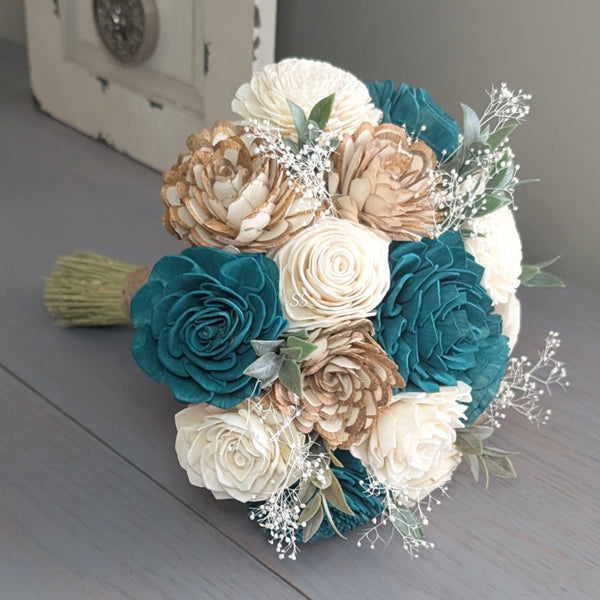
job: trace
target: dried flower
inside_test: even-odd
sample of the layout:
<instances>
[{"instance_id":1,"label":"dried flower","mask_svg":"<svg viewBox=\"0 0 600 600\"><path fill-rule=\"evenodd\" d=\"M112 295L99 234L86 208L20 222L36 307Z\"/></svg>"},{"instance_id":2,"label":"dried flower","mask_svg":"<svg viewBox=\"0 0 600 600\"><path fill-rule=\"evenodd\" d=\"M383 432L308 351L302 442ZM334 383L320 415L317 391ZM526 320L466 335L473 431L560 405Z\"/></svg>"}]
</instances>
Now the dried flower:
<instances>
[{"instance_id":1,"label":"dried flower","mask_svg":"<svg viewBox=\"0 0 600 600\"><path fill-rule=\"evenodd\" d=\"M410 141L404 128L391 124L383 124L376 127L364 123L352 136L348 135L344 137L334 156L332 173L329 178L329 191L340 217L364 224L387 233L392 239L401 241L418 240L424 236L431 237L436 223L436 214L429 196L437 183L434 174L437 159L431 148L421 141Z\"/></svg>"},{"instance_id":2,"label":"dried flower","mask_svg":"<svg viewBox=\"0 0 600 600\"><path fill-rule=\"evenodd\" d=\"M192 245L222 248L231 245L245 251L262 252L282 244L294 233L312 222L320 204L319 200L304 196L288 177L285 169L274 159L260 152L261 140L254 136L246 135L243 129L227 121L220 121L210 130L203 130L200 134L189 136L187 143L190 152L181 154L177 164L164 174L161 195L167 210L163 218L163 225L174 236L185 240Z\"/></svg>"}]
</instances>

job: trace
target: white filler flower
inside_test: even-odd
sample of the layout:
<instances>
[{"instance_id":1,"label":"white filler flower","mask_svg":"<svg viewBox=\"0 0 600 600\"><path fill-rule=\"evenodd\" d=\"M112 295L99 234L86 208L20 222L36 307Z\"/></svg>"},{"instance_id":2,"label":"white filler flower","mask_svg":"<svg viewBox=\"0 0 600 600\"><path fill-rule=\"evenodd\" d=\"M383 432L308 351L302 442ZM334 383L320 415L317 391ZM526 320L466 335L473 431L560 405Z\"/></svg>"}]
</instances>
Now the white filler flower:
<instances>
[{"instance_id":1,"label":"white filler flower","mask_svg":"<svg viewBox=\"0 0 600 600\"><path fill-rule=\"evenodd\" d=\"M350 448L351 453L367 467L379 481L399 492L406 504L417 502L449 481L461 458L461 454L455 447L456 429L464 427L461 419L471 399L469 386L459 381L457 386L440 387L439 393L406 392L396 395L388 409L380 412L376 425L364 439Z\"/></svg>"},{"instance_id":2,"label":"white filler flower","mask_svg":"<svg viewBox=\"0 0 600 600\"><path fill-rule=\"evenodd\" d=\"M190 406L175 415L177 434L175 446L180 465L185 469L191 484L209 489L217 499L233 498L242 502L265 500L280 487L290 487L300 476L299 465L295 459L303 449L306 437L297 431L292 424L283 425L282 420L276 419L273 411L258 411L246 401L233 409L225 410L203 403Z\"/></svg>"},{"instance_id":3,"label":"white filler flower","mask_svg":"<svg viewBox=\"0 0 600 600\"><path fill-rule=\"evenodd\" d=\"M307 116L318 102L331 94L335 94L335 99L327 130L339 135L346 133L352 134L364 121L375 125L381 120L382 112L374 107L367 87L353 75L326 62L304 59L289 58L274 64L268 65L258 72L254 74L250 83L243 84L237 91L231 106L232 110L246 120L253 119L268 121L273 125L280 128L282 137L290 137L296 140L296 131L287 100L291 100L302 108Z\"/></svg>"},{"instance_id":4,"label":"white filler flower","mask_svg":"<svg viewBox=\"0 0 600 600\"><path fill-rule=\"evenodd\" d=\"M514 294L520 283L519 277L521 272L522 250L520 237L516 225L513 213L508 205L484 216L473 219L469 224L473 231L474 235L464 239L465 246L468 252L473 255L477 263L484 267L484 274L482 278L482 284L490 296L494 305L507 302L510 296Z\"/></svg>"},{"instance_id":5,"label":"white filler flower","mask_svg":"<svg viewBox=\"0 0 600 600\"><path fill-rule=\"evenodd\" d=\"M388 237L362 225L346 220L334 218L325 218L306 228L281 247L274 257L280 271L280 298L284 314L290 325L290 330L330 327L371 316L389 289L390 277L388 262Z\"/></svg>"}]
</instances>

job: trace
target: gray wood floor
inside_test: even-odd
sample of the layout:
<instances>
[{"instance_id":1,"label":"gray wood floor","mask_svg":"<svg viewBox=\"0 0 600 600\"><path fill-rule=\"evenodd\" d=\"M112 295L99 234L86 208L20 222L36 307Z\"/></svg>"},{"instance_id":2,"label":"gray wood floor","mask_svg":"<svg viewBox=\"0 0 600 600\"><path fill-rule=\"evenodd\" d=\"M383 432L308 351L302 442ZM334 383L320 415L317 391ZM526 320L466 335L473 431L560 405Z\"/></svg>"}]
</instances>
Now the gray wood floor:
<instances>
[{"instance_id":1,"label":"gray wood floor","mask_svg":"<svg viewBox=\"0 0 600 600\"><path fill-rule=\"evenodd\" d=\"M305 547L297 562L280 561L238 503L214 500L208 492L190 486L175 457L173 415L179 408L166 388L151 381L136 368L129 353L131 330L65 330L54 327L41 302L43 280L56 256L82 247L141 264L182 248L160 227L159 175L39 113L29 95L25 55L21 47L0 42L0 166L1 180L0 368L0 600L169 599L337 598L484 599L599 598L599 446L600 298L574 286L556 291L523 290L524 326L517 352L534 356L549 328L562 332L562 355L569 364L571 388L546 399L554 414L550 424L537 431L517 415L511 415L497 436L496 445L521 451L514 461L520 476L516 481L493 480L488 491L473 483L466 468L459 469L447 500L433 510L426 534L437 546L412 562L395 539L386 550L357 548L353 541L329 540Z\"/></svg>"}]
</instances>

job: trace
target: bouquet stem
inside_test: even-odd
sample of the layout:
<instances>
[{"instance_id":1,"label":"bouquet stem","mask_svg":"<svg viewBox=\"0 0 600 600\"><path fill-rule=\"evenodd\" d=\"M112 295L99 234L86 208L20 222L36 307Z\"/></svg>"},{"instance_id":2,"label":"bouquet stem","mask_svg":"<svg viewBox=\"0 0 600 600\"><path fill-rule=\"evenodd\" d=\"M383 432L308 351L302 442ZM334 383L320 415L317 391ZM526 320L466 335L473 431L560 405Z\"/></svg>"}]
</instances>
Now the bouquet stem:
<instances>
[{"instance_id":1,"label":"bouquet stem","mask_svg":"<svg viewBox=\"0 0 600 600\"><path fill-rule=\"evenodd\" d=\"M47 309L59 325L67 327L80 327L122 325L130 324L129 306L132 297L147 280L151 268L120 261L95 253L86 251L77 251L71 255L59 257L45 283L44 300Z\"/></svg>"}]
</instances>

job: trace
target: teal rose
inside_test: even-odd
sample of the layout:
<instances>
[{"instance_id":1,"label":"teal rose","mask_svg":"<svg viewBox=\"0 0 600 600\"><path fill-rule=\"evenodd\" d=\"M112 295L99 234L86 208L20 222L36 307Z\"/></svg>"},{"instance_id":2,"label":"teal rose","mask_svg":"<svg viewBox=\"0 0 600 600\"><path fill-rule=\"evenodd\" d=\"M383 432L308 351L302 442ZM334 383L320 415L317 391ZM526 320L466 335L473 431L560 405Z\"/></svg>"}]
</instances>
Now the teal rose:
<instances>
[{"instance_id":1,"label":"teal rose","mask_svg":"<svg viewBox=\"0 0 600 600\"><path fill-rule=\"evenodd\" d=\"M466 422L473 422L486 408L497 392L508 361L508 339L502 335L502 321L500 316L493 313L492 301L480 283L484 271L466 251L459 232L447 232L436 239L423 239L419 242L391 243L389 258L391 276L390 289L380 305L374 318L376 339L398 366L400 373L408 383L425 392L437 392L440 385L454 386L460 380L471 386L472 399L465 414Z\"/></svg>"},{"instance_id":2,"label":"teal rose","mask_svg":"<svg viewBox=\"0 0 600 600\"><path fill-rule=\"evenodd\" d=\"M189 403L205 402L224 409L231 408L257 392L256 380L242 373L257 358L250 342L255 339L276 340L287 327L278 297L279 277L277 266L272 260L261 254L235 254L213 248L193 247L177 255L167 255L156 263L146 284L137 293L131 301L131 320L137 331L132 344L133 356L143 371L157 381L167 383L178 400Z\"/></svg>"},{"instance_id":3,"label":"teal rose","mask_svg":"<svg viewBox=\"0 0 600 600\"><path fill-rule=\"evenodd\" d=\"M457 122L432 100L430 94L424 89L414 88L403 83L396 90L392 81L388 80L384 82L366 82L374 104L378 108L383 111L383 122L388 122L405 127L410 136L421 139L434 150L439 160L453 153L459 145L458 138L460 131Z\"/></svg>"}]
</instances>

